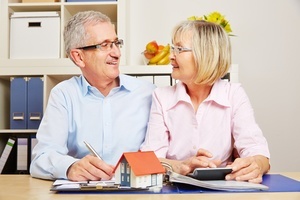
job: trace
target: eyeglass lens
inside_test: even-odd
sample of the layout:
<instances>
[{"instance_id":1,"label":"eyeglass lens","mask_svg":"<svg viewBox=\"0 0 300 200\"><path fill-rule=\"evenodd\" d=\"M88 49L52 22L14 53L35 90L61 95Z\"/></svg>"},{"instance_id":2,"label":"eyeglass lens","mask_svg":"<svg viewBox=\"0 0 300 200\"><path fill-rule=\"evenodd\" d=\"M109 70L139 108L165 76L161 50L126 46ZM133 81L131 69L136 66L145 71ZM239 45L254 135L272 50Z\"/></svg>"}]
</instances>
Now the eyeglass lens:
<instances>
[{"instance_id":1,"label":"eyeglass lens","mask_svg":"<svg viewBox=\"0 0 300 200\"><path fill-rule=\"evenodd\" d=\"M177 55L183 52L191 51L193 50L189 48L181 47L171 46L171 52Z\"/></svg>"},{"instance_id":2,"label":"eyeglass lens","mask_svg":"<svg viewBox=\"0 0 300 200\"><path fill-rule=\"evenodd\" d=\"M100 44L99 45L101 50L105 51L110 50L113 48L113 43L116 47L120 48L123 44L123 40L115 40L117 41L108 42L104 42Z\"/></svg>"}]
</instances>

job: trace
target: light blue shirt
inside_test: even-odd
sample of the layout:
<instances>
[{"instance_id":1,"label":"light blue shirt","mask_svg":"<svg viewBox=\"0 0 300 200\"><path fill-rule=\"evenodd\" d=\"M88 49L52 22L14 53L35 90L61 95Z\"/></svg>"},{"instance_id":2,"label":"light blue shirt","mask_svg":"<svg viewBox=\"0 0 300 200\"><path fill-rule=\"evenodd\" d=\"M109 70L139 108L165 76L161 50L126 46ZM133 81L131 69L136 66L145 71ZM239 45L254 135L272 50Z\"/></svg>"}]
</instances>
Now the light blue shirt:
<instances>
[{"instance_id":1,"label":"light blue shirt","mask_svg":"<svg viewBox=\"0 0 300 200\"><path fill-rule=\"evenodd\" d=\"M38 142L33 151L33 160L30 167L31 176L46 179L67 178L66 173L70 165L90 153L83 141L86 141L91 144L107 164L115 165L121 156L123 152L138 151L141 144L144 140L151 104L151 95L155 87L152 83L129 76L125 75L120 75L120 86L112 89L106 97L101 94L99 90L89 84L83 76L75 77L60 83L53 88L50 95L45 113L37 133Z\"/></svg>"}]
</instances>

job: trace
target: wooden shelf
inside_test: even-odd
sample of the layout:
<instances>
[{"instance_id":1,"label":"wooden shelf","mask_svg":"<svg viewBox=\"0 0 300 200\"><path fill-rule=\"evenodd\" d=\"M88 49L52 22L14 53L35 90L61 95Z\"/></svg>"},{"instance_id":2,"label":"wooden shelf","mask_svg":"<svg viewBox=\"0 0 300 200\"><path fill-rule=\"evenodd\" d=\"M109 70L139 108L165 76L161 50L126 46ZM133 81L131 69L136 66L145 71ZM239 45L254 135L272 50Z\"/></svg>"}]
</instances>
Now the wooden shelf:
<instances>
[{"instance_id":1,"label":"wooden shelf","mask_svg":"<svg viewBox=\"0 0 300 200\"><path fill-rule=\"evenodd\" d=\"M0 134L19 134L17 133L22 134L26 133L25 134L27 133L30 134L34 134L38 131L35 129L0 129Z\"/></svg>"}]
</instances>

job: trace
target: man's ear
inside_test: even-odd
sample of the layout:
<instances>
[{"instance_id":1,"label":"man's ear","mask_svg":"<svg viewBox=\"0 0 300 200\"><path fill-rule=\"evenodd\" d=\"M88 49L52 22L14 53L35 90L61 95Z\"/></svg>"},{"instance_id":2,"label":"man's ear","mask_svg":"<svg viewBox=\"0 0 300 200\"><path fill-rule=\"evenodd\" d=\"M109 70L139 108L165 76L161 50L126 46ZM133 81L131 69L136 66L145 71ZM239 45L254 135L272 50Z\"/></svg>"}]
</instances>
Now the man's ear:
<instances>
[{"instance_id":1,"label":"man's ear","mask_svg":"<svg viewBox=\"0 0 300 200\"><path fill-rule=\"evenodd\" d=\"M70 56L74 62L77 66L83 68L85 65L83 56L84 56L81 50L79 49L72 49L70 52Z\"/></svg>"}]
</instances>

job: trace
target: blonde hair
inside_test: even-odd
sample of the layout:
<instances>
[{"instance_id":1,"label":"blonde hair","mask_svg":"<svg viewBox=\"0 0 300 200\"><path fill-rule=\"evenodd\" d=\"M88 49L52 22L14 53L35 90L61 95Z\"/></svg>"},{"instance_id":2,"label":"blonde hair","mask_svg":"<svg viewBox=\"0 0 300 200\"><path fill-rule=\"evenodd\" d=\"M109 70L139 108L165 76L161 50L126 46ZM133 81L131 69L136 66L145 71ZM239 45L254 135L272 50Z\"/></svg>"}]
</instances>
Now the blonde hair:
<instances>
[{"instance_id":1,"label":"blonde hair","mask_svg":"<svg viewBox=\"0 0 300 200\"><path fill-rule=\"evenodd\" d=\"M197 20L193 21L188 20L180 23L174 28L172 35L172 40L173 44L182 42L187 40L186 36L189 36L191 41L192 46L191 46L194 57L195 63L197 70L194 83L197 84L208 84L212 85L219 79L223 77L228 73L231 63L231 46L229 37L225 30L221 26L217 24L201 20Z\"/></svg>"}]
</instances>

